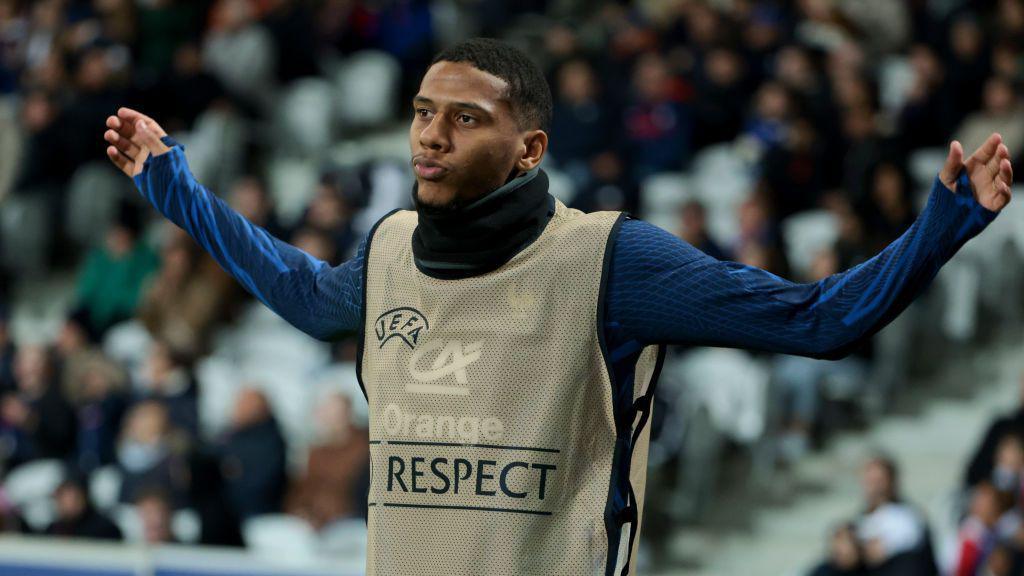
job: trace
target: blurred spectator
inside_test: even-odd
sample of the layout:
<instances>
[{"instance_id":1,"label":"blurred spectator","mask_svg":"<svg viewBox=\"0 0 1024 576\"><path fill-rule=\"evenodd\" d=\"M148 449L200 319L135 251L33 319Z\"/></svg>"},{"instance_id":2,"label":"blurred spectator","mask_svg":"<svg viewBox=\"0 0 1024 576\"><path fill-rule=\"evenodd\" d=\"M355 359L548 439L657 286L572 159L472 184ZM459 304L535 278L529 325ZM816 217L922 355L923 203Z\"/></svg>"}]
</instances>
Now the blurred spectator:
<instances>
[{"instance_id":1,"label":"blurred spectator","mask_svg":"<svg viewBox=\"0 0 1024 576\"><path fill-rule=\"evenodd\" d=\"M203 61L205 66L221 83L230 94L249 106L261 110L269 107L273 94L276 60L274 40L268 31L257 23L254 4L246 0L216 0L211 11L211 28L206 37L203 49Z\"/></svg>"},{"instance_id":2,"label":"blurred spectator","mask_svg":"<svg viewBox=\"0 0 1024 576\"><path fill-rule=\"evenodd\" d=\"M1024 144L1024 109L1014 91L1014 87L1009 79L997 76L987 80L984 85L982 108L969 114L956 131L956 138L960 140L965 150L973 150L980 146L993 131L1002 134L1003 142L1013 154L1019 154Z\"/></svg>"},{"instance_id":3,"label":"blurred spectator","mask_svg":"<svg viewBox=\"0 0 1024 576\"><path fill-rule=\"evenodd\" d=\"M138 398L157 401L166 408L170 426L194 438L198 432L198 414L197 385L189 364L189 360L185 353L173 347L169 342L158 339L153 341L141 371L135 379L135 390Z\"/></svg>"},{"instance_id":4,"label":"blurred spectator","mask_svg":"<svg viewBox=\"0 0 1024 576\"><path fill-rule=\"evenodd\" d=\"M999 491L1008 495L1014 505L1019 507L1021 503L1022 488L1024 490L1024 442L1018 435L1010 433L1004 436L999 442L996 449L995 464L990 481Z\"/></svg>"},{"instance_id":5,"label":"blurred spectator","mask_svg":"<svg viewBox=\"0 0 1024 576\"><path fill-rule=\"evenodd\" d=\"M850 523L839 525L832 533L829 542L828 559L812 571L809 576L859 576L868 574L864 568L861 548L856 535L856 527Z\"/></svg>"},{"instance_id":6,"label":"blurred spectator","mask_svg":"<svg viewBox=\"0 0 1024 576\"><path fill-rule=\"evenodd\" d=\"M584 59L572 59L561 65L555 74L554 107L550 138L550 154L580 187L590 180L588 164L593 157L609 145L608 139L611 133L611 109L607 102L602 101L599 92L599 82L591 65Z\"/></svg>"},{"instance_id":7,"label":"blurred spectator","mask_svg":"<svg viewBox=\"0 0 1024 576\"><path fill-rule=\"evenodd\" d=\"M146 544L152 545L176 543L171 527L171 523L173 515L173 507L170 499L164 491L158 488L153 488L140 491L133 502L141 524L143 540Z\"/></svg>"},{"instance_id":8,"label":"blurred spectator","mask_svg":"<svg viewBox=\"0 0 1024 576\"><path fill-rule=\"evenodd\" d=\"M15 387L14 364L17 348L9 329L9 322L8 313L6 307L0 301L0 394L13 391Z\"/></svg>"},{"instance_id":9,"label":"blurred spectator","mask_svg":"<svg viewBox=\"0 0 1024 576\"><path fill-rule=\"evenodd\" d=\"M936 574L935 561L925 520L918 510L901 499L898 470L895 462L885 457L874 457L865 464L862 473L862 484L865 500L865 510L857 521L857 535L863 546L865 563L876 574L908 575L913 574Z\"/></svg>"},{"instance_id":10,"label":"blurred spectator","mask_svg":"<svg viewBox=\"0 0 1024 576\"><path fill-rule=\"evenodd\" d=\"M126 415L117 448L117 463L122 473L123 479L119 498L122 503L134 502L141 492L156 487L165 490L170 500L176 508L186 504L190 481L185 449L180 439L173 436L167 408L156 400L147 400L134 405Z\"/></svg>"},{"instance_id":11,"label":"blurred spectator","mask_svg":"<svg viewBox=\"0 0 1024 576\"><path fill-rule=\"evenodd\" d=\"M175 49L172 66L168 73L160 76L154 84L143 91L145 101L151 117L160 118L162 126L172 133L188 130L205 111L225 101L223 87L216 77L203 68L201 49L195 42L189 41Z\"/></svg>"},{"instance_id":12,"label":"blurred spectator","mask_svg":"<svg viewBox=\"0 0 1024 576\"><path fill-rule=\"evenodd\" d=\"M955 125L953 97L945 87L947 79L943 64L930 46L924 45L915 45L910 52L910 64L912 68L913 80L905 103L899 117L899 131L906 146L912 149L931 146L943 146L948 136Z\"/></svg>"},{"instance_id":13,"label":"blurred spectator","mask_svg":"<svg viewBox=\"0 0 1024 576\"><path fill-rule=\"evenodd\" d=\"M54 493L56 519L46 530L46 534L52 536L85 538L109 540L120 540L122 536L121 532L113 522L95 510L90 501L83 481L75 477L69 477L58 486Z\"/></svg>"},{"instance_id":14,"label":"blurred spectator","mask_svg":"<svg viewBox=\"0 0 1024 576\"><path fill-rule=\"evenodd\" d=\"M340 393L335 393L325 398L318 406L313 415L316 438L309 452L305 473L293 482L287 499L286 510L305 519L318 530L338 519L365 514L365 495L361 485L368 472L369 455L367 431L353 425L350 398Z\"/></svg>"},{"instance_id":15,"label":"blurred spectator","mask_svg":"<svg viewBox=\"0 0 1024 576\"><path fill-rule=\"evenodd\" d=\"M657 53L652 52L642 55L636 65L633 77L633 92L624 116L625 128L625 141L628 152L628 162L634 181L639 182L649 175L664 171L677 171L688 164L691 152L692 124L691 111L687 102L689 89L679 78L673 75L664 57Z\"/></svg>"},{"instance_id":16,"label":"blurred spectator","mask_svg":"<svg viewBox=\"0 0 1024 576\"><path fill-rule=\"evenodd\" d=\"M278 82L283 85L300 78L318 75L320 70L313 15L308 3L297 0L268 0L263 3L267 8L262 22L273 37L277 60L276 65Z\"/></svg>"},{"instance_id":17,"label":"blurred spectator","mask_svg":"<svg viewBox=\"0 0 1024 576\"><path fill-rule=\"evenodd\" d=\"M84 473L90 473L100 467L115 463L117 438L128 403L127 376L124 370L110 359L97 352L85 359L68 378L66 383L70 398L77 411L78 432L75 464Z\"/></svg>"},{"instance_id":18,"label":"blurred spectator","mask_svg":"<svg viewBox=\"0 0 1024 576\"><path fill-rule=\"evenodd\" d=\"M995 486L987 482L982 482L975 486L971 495L969 515L961 524L958 537L954 576L975 576L986 563L989 556L998 542L1007 536L1007 522L1013 523L1015 519L1007 516L1011 509L1010 499L1007 495L997 490ZM1019 525L1019 519L1015 523Z\"/></svg>"},{"instance_id":19,"label":"blurred spectator","mask_svg":"<svg viewBox=\"0 0 1024 576\"><path fill-rule=\"evenodd\" d=\"M989 427L984 436L982 441L975 451L965 473L965 482L968 487L972 487L983 481L991 479L995 466L995 462L998 445L1004 437L1011 435L1024 439L1024 373L1020 378L1020 404L1015 411L995 419Z\"/></svg>"},{"instance_id":20,"label":"blurred spectator","mask_svg":"<svg viewBox=\"0 0 1024 576\"><path fill-rule=\"evenodd\" d=\"M140 207L125 201L120 204L117 221L108 229L103 246L95 248L88 255L79 274L76 291L76 306L85 310L92 333L101 335L113 324L133 316L139 303L142 287L146 278L157 269L159 262L158 257L140 237L143 225Z\"/></svg>"},{"instance_id":21,"label":"blurred spectator","mask_svg":"<svg viewBox=\"0 0 1024 576\"><path fill-rule=\"evenodd\" d=\"M869 252L874 255L905 232L915 220L916 214L912 202L909 177L902 167L886 159L875 165L870 176L869 193L865 200L864 214L863 218L869 237Z\"/></svg>"},{"instance_id":22,"label":"blurred spectator","mask_svg":"<svg viewBox=\"0 0 1024 576\"><path fill-rule=\"evenodd\" d=\"M208 337L214 322L222 314L223 294L213 277L199 272L201 253L194 241L176 236L164 245L161 255L161 264L158 272L149 278L143 291L138 317L146 328L156 339L165 341L175 349L191 355L196 355L206 350Z\"/></svg>"},{"instance_id":23,"label":"blurred spectator","mask_svg":"<svg viewBox=\"0 0 1024 576\"><path fill-rule=\"evenodd\" d=\"M326 177L321 180L317 186L316 192L302 218L301 225L307 227L327 236L330 244L330 250L332 257L324 259L335 264L340 263L335 256L348 253L355 238L351 217L352 210L341 187L341 183L337 178Z\"/></svg>"},{"instance_id":24,"label":"blurred spectator","mask_svg":"<svg viewBox=\"0 0 1024 576\"><path fill-rule=\"evenodd\" d=\"M75 417L73 409L63 397L55 376L49 351L41 345L22 346L18 351L15 361L14 373L17 384L16 391L4 395L0 405L0 436L5 451L4 458L10 467L36 458L50 458L63 459L71 454L75 443Z\"/></svg>"},{"instance_id":25,"label":"blurred spectator","mask_svg":"<svg viewBox=\"0 0 1024 576\"><path fill-rule=\"evenodd\" d=\"M680 211L678 236L691 245L708 255L720 260L729 260L728 255L711 236L707 228L706 211L702 203L695 199L684 204Z\"/></svg>"},{"instance_id":26,"label":"blurred spectator","mask_svg":"<svg viewBox=\"0 0 1024 576\"><path fill-rule=\"evenodd\" d=\"M748 98L745 64L739 55L733 50L717 47L706 55L703 67L696 84L696 99L694 103L694 147L701 147L718 143L732 141L739 133Z\"/></svg>"},{"instance_id":27,"label":"blurred spectator","mask_svg":"<svg viewBox=\"0 0 1024 576\"><path fill-rule=\"evenodd\" d=\"M948 72L948 80L945 89L953 99L951 125L957 125L972 111L978 109L981 105L982 90L990 70L990 59L985 47L984 33L976 16L968 12L964 12L956 18L949 29L949 55L946 61L946 68Z\"/></svg>"},{"instance_id":28,"label":"blurred spectator","mask_svg":"<svg viewBox=\"0 0 1024 576\"><path fill-rule=\"evenodd\" d=\"M258 177L251 175L240 177L232 186L228 195L229 205L252 223L265 229L272 235L278 238L287 238L287 232L278 220L273 204L264 184ZM182 238L190 240L186 233Z\"/></svg>"},{"instance_id":29,"label":"blurred spectator","mask_svg":"<svg viewBox=\"0 0 1024 576\"><path fill-rule=\"evenodd\" d=\"M220 465L224 480L224 498L237 521L243 521L252 516L274 512L280 509L286 482L286 448L285 441L264 394L252 387L241 390L236 401L230 428L220 443Z\"/></svg>"}]
</instances>

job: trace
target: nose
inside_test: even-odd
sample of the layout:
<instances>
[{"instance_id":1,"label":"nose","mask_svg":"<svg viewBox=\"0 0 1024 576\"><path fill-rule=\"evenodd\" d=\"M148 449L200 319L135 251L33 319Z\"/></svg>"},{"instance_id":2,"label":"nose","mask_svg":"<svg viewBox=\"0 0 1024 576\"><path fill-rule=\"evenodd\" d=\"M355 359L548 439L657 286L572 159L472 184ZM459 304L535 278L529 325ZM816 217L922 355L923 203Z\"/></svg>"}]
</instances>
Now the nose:
<instances>
[{"instance_id":1,"label":"nose","mask_svg":"<svg viewBox=\"0 0 1024 576\"><path fill-rule=\"evenodd\" d=\"M445 123L443 114L435 114L431 119L427 126L422 129L419 136L419 142L425 148L442 152L447 152L450 147L450 140L447 127Z\"/></svg>"}]
</instances>

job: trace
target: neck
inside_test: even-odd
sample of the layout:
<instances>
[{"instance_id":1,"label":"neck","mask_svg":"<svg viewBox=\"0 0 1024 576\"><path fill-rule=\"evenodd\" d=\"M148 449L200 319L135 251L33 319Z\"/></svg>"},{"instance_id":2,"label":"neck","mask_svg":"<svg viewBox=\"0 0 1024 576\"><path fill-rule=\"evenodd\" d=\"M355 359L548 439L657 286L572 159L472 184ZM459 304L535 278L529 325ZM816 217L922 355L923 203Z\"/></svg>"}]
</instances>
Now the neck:
<instances>
[{"instance_id":1,"label":"neck","mask_svg":"<svg viewBox=\"0 0 1024 576\"><path fill-rule=\"evenodd\" d=\"M418 225L413 234L412 245L416 267L425 274L436 278L451 279L465 278L486 273L499 268L540 235L554 211L554 200L548 193L548 177L540 168L535 168L464 206L452 209L430 207L419 202L414 184L412 197L418 214Z\"/></svg>"}]
</instances>

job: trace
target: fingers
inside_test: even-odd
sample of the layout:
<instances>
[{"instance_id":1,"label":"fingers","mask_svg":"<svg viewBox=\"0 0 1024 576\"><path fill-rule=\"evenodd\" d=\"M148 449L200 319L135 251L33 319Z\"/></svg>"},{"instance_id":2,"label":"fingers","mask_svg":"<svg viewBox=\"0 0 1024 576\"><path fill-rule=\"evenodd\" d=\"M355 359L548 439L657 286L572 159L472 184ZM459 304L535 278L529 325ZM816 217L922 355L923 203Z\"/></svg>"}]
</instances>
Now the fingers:
<instances>
[{"instance_id":1,"label":"fingers","mask_svg":"<svg viewBox=\"0 0 1024 576\"><path fill-rule=\"evenodd\" d=\"M129 176L133 176L134 164L131 160L122 154L116 146L108 146L106 152L108 157L117 168Z\"/></svg>"},{"instance_id":2,"label":"fingers","mask_svg":"<svg viewBox=\"0 0 1024 576\"><path fill-rule=\"evenodd\" d=\"M1007 186L1012 186L1013 182L1013 175L1012 164L1008 158L1001 160L999 171L999 180L1007 184Z\"/></svg>"},{"instance_id":3,"label":"fingers","mask_svg":"<svg viewBox=\"0 0 1024 576\"><path fill-rule=\"evenodd\" d=\"M955 190L956 179L963 165L963 152L962 145L955 140L950 143L949 153L939 175L940 179L945 186L951 190Z\"/></svg>"},{"instance_id":4,"label":"fingers","mask_svg":"<svg viewBox=\"0 0 1024 576\"><path fill-rule=\"evenodd\" d=\"M992 158L996 156L999 147L1002 143L1002 136L998 133L993 133L973 154L970 161L983 164L987 164Z\"/></svg>"},{"instance_id":5,"label":"fingers","mask_svg":"<svg viewBox=\"0 0 1024 576\"><path fill-rule=\"evenodd\" d=\"M117 118L127 124L136 127L140 120L145 121L152 131L157 134L157 139L167 135L153 119L135 110L125 107L118 108Z\"/></svg>"},{"instance_id":6,"label":"fingers","mask_svg":"<svg viewBox=\"0 0 1024 576\"><path fill-rule=\"evenodd\" d=\"M117 147L118 150L134 160L142 149L127 138L123 137L113 129L109 129L104 134L104 139L109 143Z\"/></svg>"},{"instance_id":7,"label":"fingers","mask_svg":"<svg viewBox=\"0 0 1024 576\"><path fill-rule=\"evenodd\" d=\"M135 137L132 139L133 143L155 155L160 155L169 148L160 141L160 136L157 131L158 129L152 121L145 119L140 119L135 122Z\"/></svg>"}]
</instances>

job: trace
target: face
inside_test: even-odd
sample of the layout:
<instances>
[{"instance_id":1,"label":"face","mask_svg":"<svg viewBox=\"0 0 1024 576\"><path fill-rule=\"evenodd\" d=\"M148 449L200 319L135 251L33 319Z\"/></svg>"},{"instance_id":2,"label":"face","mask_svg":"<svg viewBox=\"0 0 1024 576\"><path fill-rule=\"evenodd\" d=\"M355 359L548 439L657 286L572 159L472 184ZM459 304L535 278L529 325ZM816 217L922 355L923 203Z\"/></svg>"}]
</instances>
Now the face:
<instances>
[{"instance_id":1,"label":"face","mask_svg":"<svg viewBox=\"0 0 1024 576\"><path fill-rule=\"evenodd\" d=\"M518 126L509 103L505 97L508 87L506 82L467 63L439 62L430 67L422 81L419 92L413 100L414 115L410 128L410 147L414 172L417 180L419 201L429 206L444 208L458 207L502 185L512 170L527 171L539 164L547 147L547 135L541 130L523 130Z\"/></svg>"},{"instance_id":2,"label":"face","mask_svg":"<svg viewBox=\"0 0 1024 576\"><path fill-rule=\"evenodd\" d=\"M878 503L886 501L890 498L893 490L892 480L885 466L878 462L872 461L867 463L864 467L862 475L862 487L866 498L869 502Z\"/></svg>"}]
</instances>

